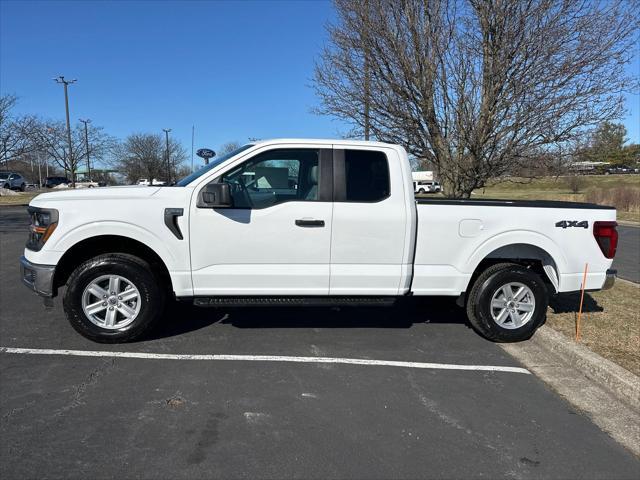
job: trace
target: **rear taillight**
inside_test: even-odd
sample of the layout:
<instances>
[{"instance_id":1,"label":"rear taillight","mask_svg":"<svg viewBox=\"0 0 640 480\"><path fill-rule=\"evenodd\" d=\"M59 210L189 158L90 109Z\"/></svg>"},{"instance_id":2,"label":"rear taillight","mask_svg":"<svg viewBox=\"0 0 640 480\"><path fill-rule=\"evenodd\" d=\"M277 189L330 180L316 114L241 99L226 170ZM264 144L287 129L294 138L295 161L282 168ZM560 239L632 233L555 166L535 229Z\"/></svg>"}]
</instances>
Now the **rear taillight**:
<instances>
[{"instance_id":1,"label":"rear taillight","mask_svg":"<svg viewBox=\"0 0 640 480\"><path fill-rule=\"evenodd\" d=\"M618 241L617 222L613 221L596 221L593 225L593 234L602 252L606 258L610 259L614 258L616 252Z\"/></svg>"}]
</instances>

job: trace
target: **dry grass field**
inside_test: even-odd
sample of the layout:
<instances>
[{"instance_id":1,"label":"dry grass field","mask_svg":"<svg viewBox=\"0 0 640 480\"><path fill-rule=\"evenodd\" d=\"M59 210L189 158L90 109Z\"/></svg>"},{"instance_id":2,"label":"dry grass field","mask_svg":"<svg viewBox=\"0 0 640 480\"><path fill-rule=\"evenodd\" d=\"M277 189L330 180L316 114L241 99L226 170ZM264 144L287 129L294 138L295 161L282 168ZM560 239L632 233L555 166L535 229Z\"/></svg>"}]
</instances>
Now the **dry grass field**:
<instances>
[{"instance_id":1,"label":"dry grass field","mask_svg":"<svg viewBox=\"0 0 640 480\"><path fill-rule=\"evenodd\" d=\"M25 205L29 203L38 193L30 192L15 192L14 191L15 195L0 195L0 206L5 205Z\"/></svg>"},{"instance_id":2,"label":"dry grass field","mask_svg":"<svg viewBox=\"0 0 640 480\"><path fill-rule=\"evenodd\" d=\"M618 210L618 219L622 221L640 223L640 175L589 175L579 177L581 184L579 193L572 193L569 177L545 177L531 181L520 180L509 181L488 187L474 192L473 198L531 199L542 200L560 200L582 202L588 202L615 206Z\"/></svg>"},{"instance_id":3,"label":"dry grass field","mask_svg":"<svg viewBox=\"0 0 640 480\"><path fill-rule=\"evenodd\" d=\"M640 376L640 285L618 280L612 290L589 293L585 293L585 297L581 322L581 343L597 353ZM552 301L548 312L547 325L574 339L577 314L580 298L579 293L558 296Z\"/></svg>"}]
</instances>

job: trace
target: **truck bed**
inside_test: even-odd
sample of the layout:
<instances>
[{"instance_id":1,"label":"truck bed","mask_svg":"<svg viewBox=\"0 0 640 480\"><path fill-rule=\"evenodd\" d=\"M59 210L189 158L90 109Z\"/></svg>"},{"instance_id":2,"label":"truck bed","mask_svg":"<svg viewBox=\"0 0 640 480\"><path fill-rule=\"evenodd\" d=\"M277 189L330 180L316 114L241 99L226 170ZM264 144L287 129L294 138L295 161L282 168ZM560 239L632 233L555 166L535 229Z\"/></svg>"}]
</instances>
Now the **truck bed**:
<instances>
[{"instance_id":1,"label":"truck bed","mask_svg":"<svg viewBox=\"0 0 640 480\"><path fill-rule=\"evenodd\" d=\"M493 258L538 259L550 271L560 293L580 290L585 267L588 262L586 289L601 289L612 261L604 256L593 235L593 226L596 221L616 221L616 208L587 203L535 200L416 198L418 222L412 288L416 295L456 295L465 290L476 268L483 260Z\"/></svg>"},{"instance_id":2,"label":"truck bed","mask_svg":"<svg viewBox=\"0 0 640 480\"><path fill-rule=\"evenodd\" d=\"M573 209L604 210L615 210L614 206L607 206L590 203L565 201L545 200L520 200L498 199L450 199L449 198L416 198L416 203L421 204L456 205L475 206L521 207L538 208Z\"/></svg>"}]
</instances>

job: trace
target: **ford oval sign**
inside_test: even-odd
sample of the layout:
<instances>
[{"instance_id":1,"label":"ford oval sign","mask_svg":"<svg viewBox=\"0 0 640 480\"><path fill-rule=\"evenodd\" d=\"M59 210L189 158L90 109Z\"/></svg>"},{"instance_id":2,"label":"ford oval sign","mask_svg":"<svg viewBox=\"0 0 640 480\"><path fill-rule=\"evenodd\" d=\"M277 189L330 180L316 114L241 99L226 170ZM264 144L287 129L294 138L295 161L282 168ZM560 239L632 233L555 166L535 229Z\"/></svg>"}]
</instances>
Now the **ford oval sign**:
<instances>
[{"instance_id":1,"label":"ford oval sign","mask_svg":"<svg viewBox=\"0 0 640 480\"><path fill-rule=\"evenodd\" d=\"M202 148L197 150L196 154L200 157L205 159L209 159L215 156L216 155L214 151L210 149L206 148Z\"/></svg>"}]
</instances>

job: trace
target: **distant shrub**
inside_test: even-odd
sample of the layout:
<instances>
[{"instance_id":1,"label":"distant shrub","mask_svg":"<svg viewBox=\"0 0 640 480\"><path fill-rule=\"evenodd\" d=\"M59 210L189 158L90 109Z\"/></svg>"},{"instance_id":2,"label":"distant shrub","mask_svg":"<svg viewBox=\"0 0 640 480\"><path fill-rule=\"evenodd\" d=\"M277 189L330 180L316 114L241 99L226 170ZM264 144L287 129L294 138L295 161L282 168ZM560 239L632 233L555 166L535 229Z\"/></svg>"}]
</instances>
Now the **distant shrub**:
<instances>
[{"instance_id":1,"label":"distant shrub","mask_svg":"<svg viewBox=\"0 0 640 480\"><path fill-rule=\"evenodd\" d=\"M567 176L565 180L568 187L573 194L577 194L585 188L586 180L582 176L578 175Z\"/></svg>"},{"instance_id":2,"label":"distant shrub","mask_svg":"<svg viewBox=\"0 0 640 480\"><path fill-rule=\"evenodd\" d=\"M586 200L592 203L615 206L618 211L635 212L640 212L640 189L627 186L605 189L597 189L589 190L586 195Z\"/></svg>"}]
</instances>

